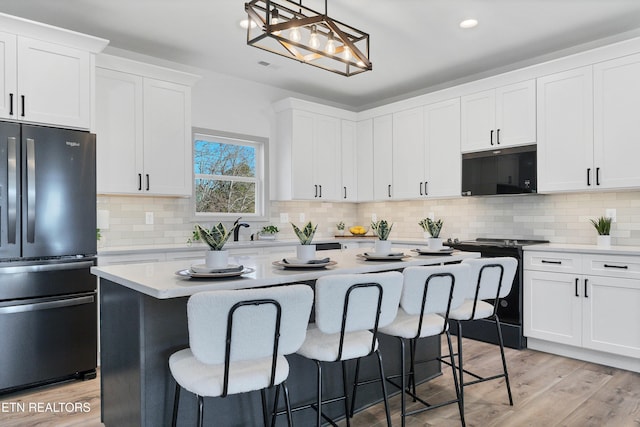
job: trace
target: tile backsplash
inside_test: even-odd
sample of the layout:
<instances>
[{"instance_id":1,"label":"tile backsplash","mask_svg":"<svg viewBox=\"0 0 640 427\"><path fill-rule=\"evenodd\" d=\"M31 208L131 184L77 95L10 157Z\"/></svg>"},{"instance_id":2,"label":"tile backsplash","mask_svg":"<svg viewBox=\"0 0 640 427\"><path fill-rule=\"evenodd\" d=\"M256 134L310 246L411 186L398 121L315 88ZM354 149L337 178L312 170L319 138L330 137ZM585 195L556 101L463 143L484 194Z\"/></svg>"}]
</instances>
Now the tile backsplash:
<instances>
[{"instance_id":1,"label":"tile backsplash","mask_svg":"<svg viewBox=\"0 0 640 427\"><path fill-rule=\"evenodd\" d=\"M335 234L335 225L342 220L348 225L369 225L373 214L394 223L392 238L421 238L423 233L417 222L431 213L445 222L440 237L466 239L478 237L532 238L543 239L558 243L595 244L596 232L588 220L605 214L606 209L616 209L617 222L612 225L612 245L640 246L640 191L625 191L538 195L495 196L417 201L398 201L355 203L339 203L304 201L271 201L269 222L249 222L251 227L240 231L241 240L246 240L268 223L278 225L281 239L296 239L289 224L280 222L281 214L287 214L289 221L298 224L308 221L319 224L316 237L329 238ZM190 198L178 198L120 196L99 196L97 204L102 237L99 248L150 245L186 245L195 224ZM146 212L153 212L153 224L145 224Z\"/></svg>"}]
</instances>

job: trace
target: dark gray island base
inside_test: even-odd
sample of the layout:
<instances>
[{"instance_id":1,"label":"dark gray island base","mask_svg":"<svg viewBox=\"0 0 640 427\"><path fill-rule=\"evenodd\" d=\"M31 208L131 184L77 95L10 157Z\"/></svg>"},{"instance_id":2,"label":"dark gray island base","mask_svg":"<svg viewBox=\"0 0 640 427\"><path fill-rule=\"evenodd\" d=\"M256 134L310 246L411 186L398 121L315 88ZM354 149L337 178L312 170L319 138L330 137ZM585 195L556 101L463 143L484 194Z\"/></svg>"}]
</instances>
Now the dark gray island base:
<instances>
[{"instance_id":1,"label":"dark gray island base","mask_svg":"<svg viewBox=\"0 0 640 427\"><path fill-rule=\"evenodd\" d=\"M174 351L188 346L188 334L186 310L187 297L160 299L149 296L106 279L100 278L101 320L101 401L102 421L106 427L140 426L157 427L170 425L175 385L168 368L168 358ZM228 426L262 426L262 409L259 393L246 393L225 398L205 399L205 425ZM315 370L312 362L296 355L288 356L291 370L287 381L293 406L314 400L316 384ZM387 376L400 372L398 340L380 335L380 344ZM323 396L336 396L342 391L340 363L326 365ZM196 425L196 398L185 391L181 396L178 426ZM379 384L359 388L356 408L365 408L382 400ZM427 357L437 357L440 352L439 338L424 340L418 348L418 354ZM312 409L294 413L294 422L298 425L306 426L315 424L315 413ZM436 361L420 366L418 379L423 380L440 374L440 366ZM361 365L361 378L376 378L377 364L373 355ZM343 413L343 406L339 403L324 406L325 413L338 417ZM286 416L279 416L278 425L286 425ZM349 364L349 378L353 378L353 365ZM389 393L398 393L397 389L389 385Z\"/></svg>"}]
</instances>

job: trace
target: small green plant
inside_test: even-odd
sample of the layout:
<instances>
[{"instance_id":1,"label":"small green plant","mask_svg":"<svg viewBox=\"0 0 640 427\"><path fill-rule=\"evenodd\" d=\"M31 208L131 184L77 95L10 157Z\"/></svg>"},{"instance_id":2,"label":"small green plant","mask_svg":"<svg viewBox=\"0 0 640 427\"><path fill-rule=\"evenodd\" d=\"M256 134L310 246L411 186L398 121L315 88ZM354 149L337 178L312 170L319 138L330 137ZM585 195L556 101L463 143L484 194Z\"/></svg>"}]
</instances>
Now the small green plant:
<instances>
[{"instance_id":1,"label":"small green plant","mask_svg":"<svg viewBox=\"0 0 640 427\"><path fill-rule=\"evenodd\" d=\"M197 224L195 225L195 229L193 233L193 240L197 241L201 240L207 244L211 250L217 251L221 250L233 233L237 225L236 223L228 229L220 222L209 230Z\"/></svg>"},{"instance_id":2,"label":"small green plant","mask_svg":"<svg viewBox=\"0 0 640 427\"><path fill-rule=\"evenodd\" d=\"M438 238L441 230L443 226L443 221L440 219L434 221L430 218L425 218L418 223L423 229L424 231L429 233L433 238Z\"/></svg>"},{"instance_id":3,"label":"small green plant","mask_svg":"<svg viewBox=\"0 0 640 427\"><path fill-rule=\"evenodd\" d=\"M596 219L590 219L590 221L594 226L599 235L610 235L611 224L612 222L612 218L602 216Z\"/></svg>"},{"instance_id":4,"label":"small green plant","mask_svg":"<svg viewBox=\"0 0 640 427\"><path fill-rule=\"evenodd\" d=\"M394 224L389 225L386 220L379 220L371 223L371 227L374 233L378 236L379 240L387 240L390 233Z\"/></svg>"},{"instance_id":5,"label":"small green plant","mask_svg":"<svg viewBox=\"0 0 640 427\"><path fill-rule=\"evenodd\" d=\"M97 228L96 231L96 238L98 242L101 238L102 237L100 228Z\"/></svg>"},{"instance_id":6,"label":"small green plant","mask_svg":"<svg viewBox=\"0 0 640 427\"><path fill-rule=\"evenodd\" d=\"M343 231L344 231L345 227L345 223L343 221L339 221L341 222L338 222L336 226L338 230Z\"/></svg>"},{"instance_id":7,"label":"small green plant","mask_svg":"<svg viewBox=\"0 0 640 427\"><path fill-rule=\"evenodd\" d=\"M297 226L291 222L293 229L299 240L302 245L310 245L315 234L317 227L317 223L314 227L310 221L301 229Z\"/></svg>"},{"instance_id":8,"label":"small green plant","mask_svg":"<svg viewBox=\"0 0 640 427\"><path fill-rule=\"evenodd\" d=\"M261 233L264 234L275 234L279 232L279 230L277 226L273 225L268 225L263 227L262 228Z\"/></svg>"}]
</instances>

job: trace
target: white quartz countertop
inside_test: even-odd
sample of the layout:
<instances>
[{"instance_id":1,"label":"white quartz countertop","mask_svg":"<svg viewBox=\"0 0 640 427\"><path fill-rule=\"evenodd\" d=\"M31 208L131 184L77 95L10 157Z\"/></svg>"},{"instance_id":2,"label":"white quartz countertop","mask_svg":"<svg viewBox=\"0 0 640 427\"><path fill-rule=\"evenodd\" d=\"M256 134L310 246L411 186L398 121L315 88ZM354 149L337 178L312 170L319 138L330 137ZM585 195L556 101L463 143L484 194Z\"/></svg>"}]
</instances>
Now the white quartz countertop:
<instances>
[{"instance_id":1,"label":"white quartz countertop","mask_svg":"<svg viewBox=\"0 0 640 427\"><path fill-rule=\"evenodd\" d=\"M636 246L612 246L608 248L599 247L595 245L574 244L562 243L549 243L547 244L540 244L525 246L524 245L523 250L528 251L560 252L581 253L597 254L620 255L640 256L640 247Z\"/></svg>"},{"instance_id":2,"label":"white quartz countertop","mask_svg":"<svg viewBox=\"0 0 640 427\"><path fill-rule=\"evenodd\" d=\"M292 283L314 280L324 275L343 273L363 273L385 271L404 268L410 266L431 265L479 257L479 253L455 251L451 254L435 255L420 255L407 249L403 251L408 257L398 261L368 261L358 257L365 249L354 249L322 251L318 253L318 258L328 257L338 264L324 268L286 269L273 265L274 261L295 257L295 253L288 251L255 256L237 255L230 255L229 262L255 270L239 277L222 279L198 279L178 276L175 272L189 268L191 264L204 263L204 260L188 261L176 261L103 266L91 268L91 272L97 276L158 299L165 299L189 296L197 292L213 290L247 288Z\"/></svg>"}]
</instances>

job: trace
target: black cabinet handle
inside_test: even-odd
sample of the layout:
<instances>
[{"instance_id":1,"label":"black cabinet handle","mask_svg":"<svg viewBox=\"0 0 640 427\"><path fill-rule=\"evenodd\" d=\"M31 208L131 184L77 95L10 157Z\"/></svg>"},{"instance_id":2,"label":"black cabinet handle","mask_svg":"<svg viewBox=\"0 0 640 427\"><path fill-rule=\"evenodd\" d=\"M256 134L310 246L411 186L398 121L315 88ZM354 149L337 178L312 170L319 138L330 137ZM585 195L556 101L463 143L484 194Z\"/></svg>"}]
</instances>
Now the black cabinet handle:
<instances>
[{"instance_id":1,"label":"black cabinet handle","mask_svg":"<svg viewBox=\"0 0 640 427\"><path fill-rule=\"evenodd\" d=\"M604 267L607 268L625 269L628 269L628 265L616 265L604 264Z\"/></svg>"},{"instance_id":2,"label":"black cabinet handle","mask_svg":"<svg viewBox=\"0 0 640 427\"><path fill-rule=\"evenodd\" d=\"M21 116L24 117L25 115L25 96L23 95L21 95L21 110L22 108Z\"/></svg>"},{"instance_id":3,"label":"black cabinet handle","mask_svg":"<svg viewBox=\"0 0 640 427\"><path fill-rule=\"evenodd\" d=\"M314 185L315 191L314 197L317 198L318 196L318 185Z\"/></svg>"},{"instance_id":4,"label":"black cabinet handle","mask_svg":"<svg viewBox=\"0 0 640 427\"><path fill-rule=\"evenodd\" d=\"M492 145L494 145L493 140L493 136L494 130L491 130L490 133L490 145L494 146Z\"/></svg>"},{"instance_id":5,"label":"black cabinet handle","mask_svg":"<svg viewBox=\"0 0 640 427\"><path fill-rule=\"evenodd\" d=\"M423 182L420 182L419 187L420 188L419 193L422 197L423 193Z\"/></svg>"},{"instance_id":6,"label":"black cabinet handle","mask_svg":"<svg viewBox=\"0 0 640 427\"><path fill-rule=\"evenodd\" d=\"M579 278L576 278L575 281L575 296L578 297L579 297L578 288Z\"/></svg>"},{"instance_id":7,"label":"black cabinet handle","mask_svg":"<svg viewBox=\"0 0 640 427\"><path fill-rule=\"evenodd\" d=\"M10 107L9 116L13 115L13 93L11 93L9 95Z\"/></svg>"},{"instance_id":8,"label":"black cabinet handle","mask_svg":"<svg viewBox=\"0 0 640 427\"><path fill-rule=\"evenodd\" d=\"M149 191L150 189L150 181L149 174L146 174L146 191Z\"/></svg>"},{"instance_id":9,"label":"black cabinet handle","mask_svg":"<svg viewBox=\"0 0 640 427\"><path fill-rule=\"evenodd\" d=\"M388 197L391 197L391 186L389 183L388 188Z\"/></svg>"},{"instance_id":10,"label":"black cabinet handle","mask_svg":"<svg viewBox=\"0 0 640 427\"><path fill-rule=\"evenodd\" d=\"M347 199L347 187L345 187L347 186L343 187L344 191L344 199Z\"/></svg>"},{"instance_id":11,"label":"black cabinet handle","mask_svg":"<svg viewBox=\"0 0 640 427\"><path fill-rule=\"evenodd\" d=\"M596 185L600 185L599 173L600 169L598 166L596 169Z\"/></svg>"},{"instance_id":12,"label":"black cabinet handle","mask_svg":"<svg viewBox=\"0 0 640 427\"><path fill-rule=\"evenodd\" d=\"M562 265L562 261L554 261L544 260L545 259L541 260L541 263L548 264Z\"/></svg>"},{"instance_id":13,"label":"black cabinet handle","mask_svg":"<svg viewBox=\"0 0 640 427\"><path fill-rule=\"evenodd\" d=\"M584 282L584 297L587 298L588 298L588 294L587 290L588 284L588 279L585 279Z\"/></svg>"},{"instance_id":14,"label":"black cabinet handle","mask_svg":"<svg viewBox=\"0 0 640 427\"><path fill-rule=\"evenodd\" d=\"M319 197L322 198L322 185L319 185Z\"/></svg>"},{"instance_id":15,"label":"black cabinet handle","mask_svg":"<svg viewBox=\"0 0 640 427\"><path fill-rule=\"evenodd\" d=\"M591 168L587 168L587 186L591 186L590 177L591 172Z\"/></svg>"},{"instance_id":16,"label":"black cabinet handle","mask_svg":"<svg viewBox=\"0 0 640 427\"><path fill-rule=\"evenodd\" d=\"M139 185L138 186L138 191L141 191L142 189L142 174L139 173L138 176Z\"/></svg>"},{"instance_id":17,"label":"black cabinet handle","mask_svg":"<svg viewBox=\"0 0 640 427\"><path fill-rule=\"evenodd\" d=\"M500 129L497 129L496 136L496 140L498 146L500 143Z\"/></svg>"},{"instance_id":18,"label":"black cabinet handle","mask_svg":"<svg viewBox=\"0 0 640 427\"><path fill-rule=\"evenodd\" d=\"M428 187L428 183L426 180L424 183L424 192L426 197L428 194L427 185Z\"/></svg>"}]
</instances>

